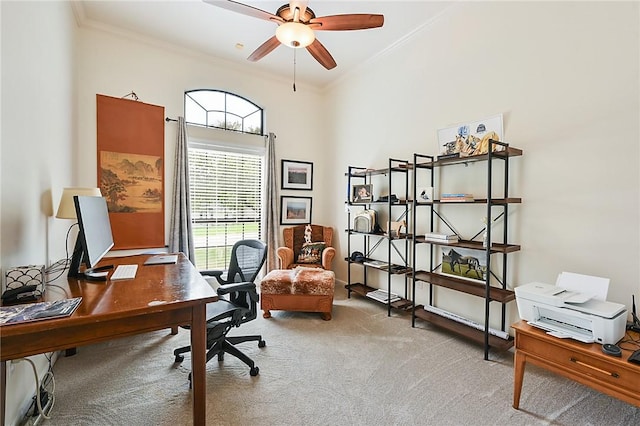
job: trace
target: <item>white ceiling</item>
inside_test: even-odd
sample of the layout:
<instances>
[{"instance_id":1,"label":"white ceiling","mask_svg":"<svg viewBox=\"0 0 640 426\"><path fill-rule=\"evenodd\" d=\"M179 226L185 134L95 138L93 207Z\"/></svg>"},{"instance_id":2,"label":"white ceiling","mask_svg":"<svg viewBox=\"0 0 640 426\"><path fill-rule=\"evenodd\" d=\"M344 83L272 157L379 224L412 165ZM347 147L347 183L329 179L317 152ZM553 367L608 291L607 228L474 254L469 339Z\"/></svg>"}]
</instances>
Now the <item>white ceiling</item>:
<instances>
[{"instance_id":1,"label":"white ceiling","mask_svg":"<svg viewBox=\"0 0 640 426\"><path fill-rule=\"evenodd\" d=\"M258 62L249 62L246 58L262 43L275 34L276 24L216 7L198 0L182 0L160 1L155 0L131 1L74 1L74 10L81 26L97 28L136 38L151 39L247 66L259 71L274 74L282 78L293 78L294 49L284 46L280 46ZM385 22L382 28L353 31L317 31L316 36L332 55L337 63L337 67L328 71L312 58L305 49L296 49L296 81L324 88L349 73L364 69L368 60L384 53L422 27L426 25L446 8L451 6L452 2L410 1L342 1L310 0L309 6L317 16L352 13L371 13L385 15ZM241 2L274 14L287 0L274 1L240 0ZM245 47L239 50L235 45L239 43Z\"/></svg>"}]
</instances>

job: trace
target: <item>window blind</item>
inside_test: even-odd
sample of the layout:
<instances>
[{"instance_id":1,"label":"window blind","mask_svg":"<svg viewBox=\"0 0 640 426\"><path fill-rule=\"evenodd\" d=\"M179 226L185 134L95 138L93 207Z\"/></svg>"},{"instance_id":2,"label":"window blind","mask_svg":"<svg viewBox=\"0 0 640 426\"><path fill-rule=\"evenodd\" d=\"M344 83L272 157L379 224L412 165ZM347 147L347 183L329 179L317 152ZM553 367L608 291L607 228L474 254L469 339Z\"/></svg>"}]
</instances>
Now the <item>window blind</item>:
<instances>
[{"instance_id":1,"label":"window blind","mask_svg":"<svg viewBox=\"0 0 640 426\"><path fill-rule=\"evenodd\" d=\"M261 234L262 204L262 180L263 160L262 156L243 153L236 153L226 150L206 149L192 146L189 150L189 165L192 221L195 246L196 266L199 270L212 269L227 269L231 248L239 240L251 238L259 239Z\"/></svg>"}]
</instances>

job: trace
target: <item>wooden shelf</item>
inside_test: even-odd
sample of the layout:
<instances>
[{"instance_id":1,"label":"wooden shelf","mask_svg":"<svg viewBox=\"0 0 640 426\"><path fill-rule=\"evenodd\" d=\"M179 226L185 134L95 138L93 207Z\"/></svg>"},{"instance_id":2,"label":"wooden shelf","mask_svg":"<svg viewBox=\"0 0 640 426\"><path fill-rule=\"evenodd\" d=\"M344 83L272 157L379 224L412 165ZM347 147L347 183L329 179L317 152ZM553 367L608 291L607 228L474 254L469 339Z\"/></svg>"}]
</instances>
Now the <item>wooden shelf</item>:
<instances>
[{"instance_id":1,"label":"wooden shelf","mask_svg":"<svg viewBox=\"0 0 640 426\"><path fill-rule=\"evenodd\" d=\"M432 273L425 271L416 271L415 276L416 280L427 282L439 286L462 292L468 294L484 298L486 294L486 285L482 283L478 283L468 280L461 279L436 273ZM515 293L513 291L491 286L489 294L490 300L505 303L515 300Z\"/></svg>"},{"instance_id":2,"label":"wooden shelf","mask_svg":"<svg viewBox=\"0 0 640 426\"><path fill-rule=\"evenodd\" d=\"M375 269L395 275L401 275L408 274L412 272L412 267L392 263L391 266L397 268L404 268L405 270L399 272L393 271L389 271L389 269L384 267L380 267L368 265L363 264L368 261L373 261L377 259L368 258L361 262L357 261L354 261L349 258L345 258L344 260L353 264L362 265L363 267Z\"/></svg>"},{"instance_id":3,"label":"wooden shelf","mask_svg":"<svg viewBox=\"0 0 640 426\"><path fill-rule=\"evenodd\" d=\"M362 177L380 175L386 175L392 172L408 172L411 168L411 164L408 163L406 164L403 163L399 166L389 168L373 169L358 169L357 171L351 172L351 177ZM349 176L349 173L345 173L345 176Z\"/></svg>"},{"instance_id":4,"label":"wooden shelf","mask_svg":"<svg viewBox=\"0 0 640 426\"><path fill-rule=\"evenodd\" d=\"M479 204L488 204L488 198L478 198L473 200L465 201L452 201L434 200L432 204L451 205ZM493 198L490 200L492 205L518 204L522 202L522 199L518 197L510 197L506 198Z\"/></svg>"},{"instance_id":5,"label":"wooden shelf","mask_svg":"<svg viewBox=\"0 0 640 426\"><path fill-rule=\"evenodd\" d=\"M481 242L461 240L456 243L442 243L432 240L428 240L424 237L416 237L416 243L425 243L437 245L464 248L484 251L485 249ZM508 244L492 243L491 248L491 253L510 253L515 252L520 250L520 245Z\"/></svg>"},{"instance_id":6,"label":"wooden shelf","mask_svg":"<svg viewBox=\"0 0 640 426\"><path fill-rule=\"evenodd\" d=\"M412 234L402 233L397 237L393 238L391 238L387 235L384 233L378 232L376 233L372 233L360 232L350 229L346 229L345 232L356 235L377 236L377 237L386 238L393 240L411 240L412 238Z\"/></svg>"},{"instance_id":7,"label":"wooden shelf","mask_svg":"<svg viewBox=\"0 0 640 426\"><path fill-rule=\"evenodd\" d=\"M420 306L416 306L414 313L415 317L429 322L439 327L463 336L480 344L484 344L485 339L484 332L447 318L441 316L425 310L421 304ZM489 346L501 350L507 350L514 345L514 340L512 336L507 340L489 334Z\"/></svg>"},{"instance_id":8,"label":"wooden shelf","mask_svg":"<svg viewBox=\"0 0 640 426\"><path fill-rule=\"evenodd\" d=\"M361 283L354 283L345 285L345 288L361 296L366 297L366 294L377 289L365 285ZM391 303L391 307L398 310L407 311L412 309L412 301L405 299L401 299ZM368 298L369 300L387 305L387 303L379 302L374 299Z\"/></svg>"},{"instance_id":9,"label":"wooden shelf","mask_svg":"<svg viewBox=\"0 0 640 426\"><path fill-rule=\"evenodd\" d=\"M415 168L433 168L448 165L470 163L470 162L487 161L489 158L489 153L480 155L452 158L438 160L431 162L424 162L416 164ZM508 147L506 151L496 151L492 153L492 157L499 159L505 159L511 157L521 156L524 152L520 149L512 147Z\"/></svg>"},{"instance_id":10,"label":"wooden shelf","mask_svg":"<svg viewBox=\"0 0 640 426\"><path fill-rule=\"evenodd\" d=\"M357 202L352 202L350 201L345 203L351 206L358 206L377 205L388 206L390 202L386 201L377 201ZM412 200L398 200L391 203L391 206L403 206L410 205L412 204Z\"/></svg>"}]
</instances>

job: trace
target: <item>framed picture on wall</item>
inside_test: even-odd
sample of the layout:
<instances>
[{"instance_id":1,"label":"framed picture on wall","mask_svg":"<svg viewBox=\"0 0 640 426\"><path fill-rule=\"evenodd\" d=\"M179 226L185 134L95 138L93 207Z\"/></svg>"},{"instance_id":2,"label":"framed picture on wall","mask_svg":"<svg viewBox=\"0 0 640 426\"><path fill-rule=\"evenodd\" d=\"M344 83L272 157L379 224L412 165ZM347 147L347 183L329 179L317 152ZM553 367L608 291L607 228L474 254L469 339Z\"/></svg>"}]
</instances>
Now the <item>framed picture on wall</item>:
<instances>
[{"instance_id":1,"label":"framed picture on wall","mask_svg":"<svg viewBox=\"0 0 640 426\"><path fill-rule=\"evenodd\" d=\"M286 160L282 159L281 162L281 189L304 190L312 190L313 174L313 163L309 162Z\"/></svg>"},{"instance_id":2,"label":"framed picture on wall","mask_svg":"<svg viewBox=\"0 0 640 426\"><path fill-rule=\"evenodd\" d=\"M281 219L280 223L284 225L303 224L311 223L312 202L312 198L310 197L280 196L281 204Z\"/></svg>"}]
</instances>

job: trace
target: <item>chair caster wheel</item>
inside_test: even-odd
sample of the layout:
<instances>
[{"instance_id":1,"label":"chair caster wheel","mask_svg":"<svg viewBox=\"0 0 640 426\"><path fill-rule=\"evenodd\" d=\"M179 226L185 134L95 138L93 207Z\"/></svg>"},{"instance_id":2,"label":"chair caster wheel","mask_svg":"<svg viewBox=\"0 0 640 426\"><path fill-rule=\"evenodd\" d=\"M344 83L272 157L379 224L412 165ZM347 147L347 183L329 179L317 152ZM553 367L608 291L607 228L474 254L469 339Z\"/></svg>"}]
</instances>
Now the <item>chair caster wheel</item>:
<instances>
[{"instance_id":1,"label":"chair caster wheel","mask_svg":"<svg viewBox=\"0 0 640 426\"><path fill-rule=\"evenodd\" d=\"M184 359L184 356L180 355L176 355L175 357L175 361L173 362L177 363L181 363Z\"/></svg>"},{"instance_id":2,"label":"chair caster wheel","mask_svg":"<svg viewBox=\"0 0 640 426\"><path fill-rule=\"evenodd\" d=\"M257 366L250 369L250 376L257 376L259 373L259 368Z\"/></svg>"},{"instance_id":3,"label":"chair caster wheel","mask_svg":"<svg viewBox=\"0 0 640 426\"><path fill-rule=\"evenodd\" d=\"M260 340L258 343L258 347L261 348L265 347L266 345L266 341L264 340Z\"/></svg>"}]
</instances>

